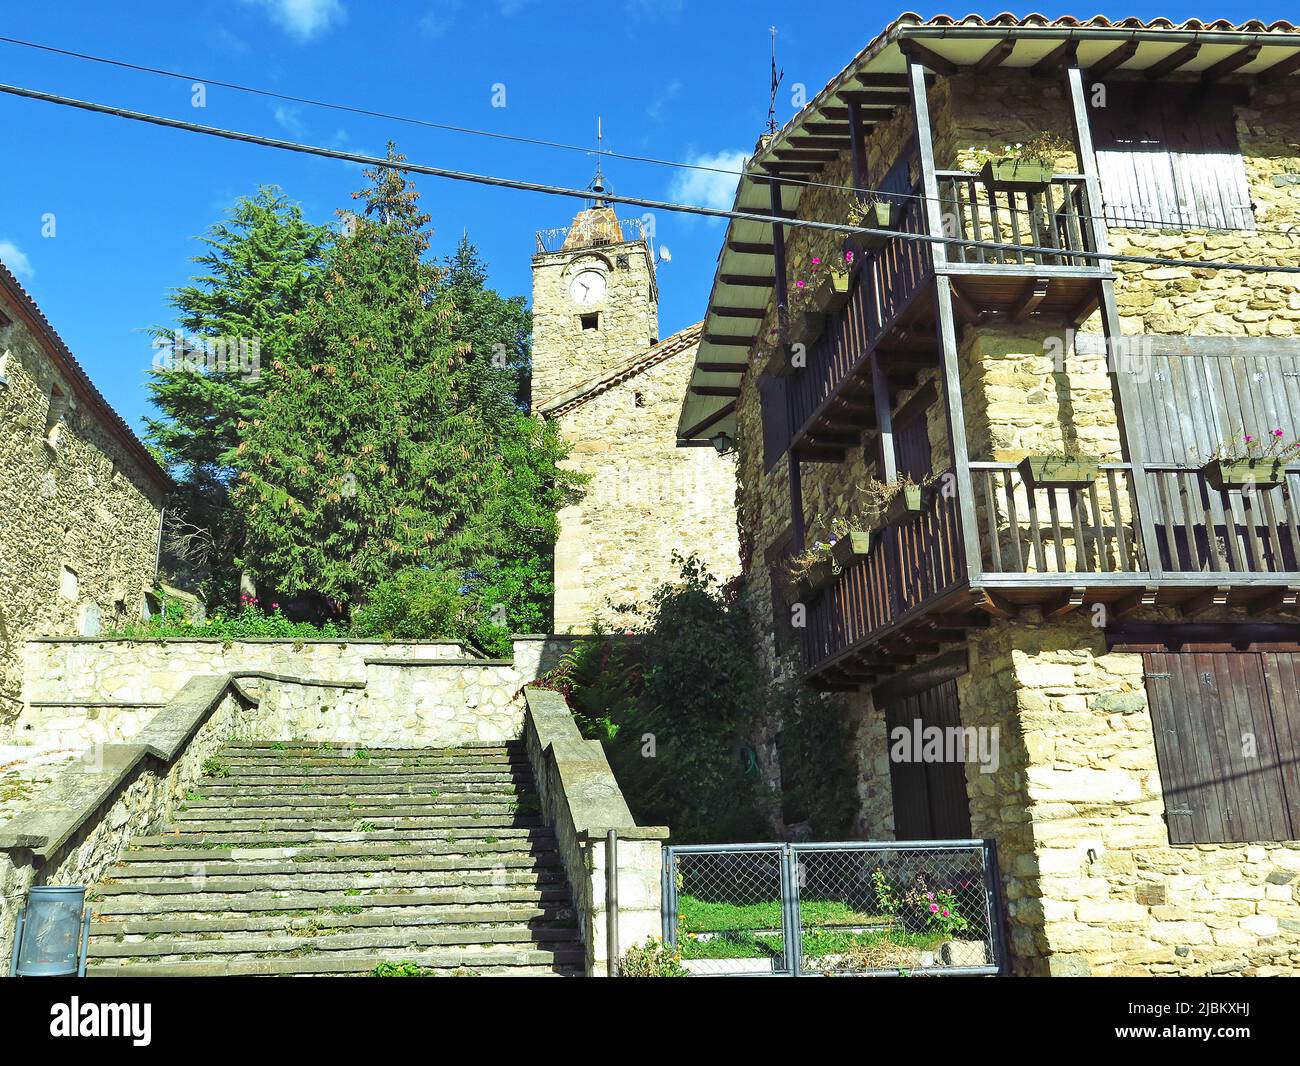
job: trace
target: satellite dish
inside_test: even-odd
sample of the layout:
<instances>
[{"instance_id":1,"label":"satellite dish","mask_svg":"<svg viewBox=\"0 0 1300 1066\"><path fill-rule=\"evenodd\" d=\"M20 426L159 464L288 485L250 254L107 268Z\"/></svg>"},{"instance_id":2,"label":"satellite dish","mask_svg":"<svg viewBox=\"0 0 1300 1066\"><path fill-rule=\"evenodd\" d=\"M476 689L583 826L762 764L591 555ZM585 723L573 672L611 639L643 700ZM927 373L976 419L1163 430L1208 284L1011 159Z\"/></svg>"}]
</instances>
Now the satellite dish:
<instances>
[{"instance_id":1,"label":"satellite dish","mask_svg":"<svg viewBox=\"0 0 1300 1066\"><path fill-rule=\"evenodd\" d=\"M670 262L672 258L671 253L667 246L661 245L658 251L658 261Z\"/></svg>"}]
</instances>

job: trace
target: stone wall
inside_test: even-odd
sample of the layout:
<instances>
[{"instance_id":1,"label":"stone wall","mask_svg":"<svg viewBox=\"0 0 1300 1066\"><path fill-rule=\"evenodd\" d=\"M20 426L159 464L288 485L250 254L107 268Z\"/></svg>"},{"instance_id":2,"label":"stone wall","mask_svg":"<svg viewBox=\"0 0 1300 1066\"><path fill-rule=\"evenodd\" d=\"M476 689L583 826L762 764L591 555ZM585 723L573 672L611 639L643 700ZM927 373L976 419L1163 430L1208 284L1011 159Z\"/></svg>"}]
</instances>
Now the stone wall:
<instances>
[{"instance_id":1,"label":"stone wall","mask_svg":"<svg viewBox=\"0 0 1300 1066\"><path fill-rule=\"evenodd\" d=\"M677 414L690 377L696 347L692 345L559 415L560 432L573 449L565 465L589 476L582 501L559 512L560 533L555 549L555 629L560 632L589 630L597 618L613 626L626 616L607 605L642 602L662 583L680 578L680 569L672 563L672 552L696 553L725 581L738 570L736 529L734 519L735 459L708 448L679 448L676 444Z\"/></svg>"},{"instance_id":2,"label":"stone wall","mask_svg":"<svg viewBox=\"0 0 1300 1066\"><path fill-rule=\"evenodd\" d=\"M13 305L3 304L0 320L15 319L0 330L0 506L4 516L0 524L0 728L18 713L24 640L36 634L94 633L113 622L141 617L145 592L152 587L165 489L160 470L148 470L111 429L106 414L81 399Z\"/></svg>"}]
</instances>

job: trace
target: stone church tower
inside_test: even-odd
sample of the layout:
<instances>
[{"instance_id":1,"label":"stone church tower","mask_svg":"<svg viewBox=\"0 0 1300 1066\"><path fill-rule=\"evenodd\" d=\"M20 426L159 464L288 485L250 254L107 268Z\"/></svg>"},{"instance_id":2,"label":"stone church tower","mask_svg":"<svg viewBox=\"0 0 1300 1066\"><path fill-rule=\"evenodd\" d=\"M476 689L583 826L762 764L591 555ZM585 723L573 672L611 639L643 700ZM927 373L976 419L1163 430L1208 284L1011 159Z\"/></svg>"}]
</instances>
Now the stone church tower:
<instances>
[{"instance_id":1,"label":"stone church tower","mask_svg":"<svg viewBox=\"0 0 1300 1066\"><path fill-rule=\"evenodd\" d=\"M731 578L739 569L735 515L735 460L707 448L678 448L676 440L677 417L689 380L700 335L699 323L661 340L658 328L658 281L654 251L641 223L618 220L611 206L594 206L580 212L566 229L539 232L533 263L533 411L559 423L562 436L573 445L567 465L590 476L583 500L559 513L560 533L555 556L555 631L586 633L597 619L616 624L621 614L609 605L642 601L659 585L678 576L671 552L698 553L721 579Z\"/></svg>"}]
</instances>

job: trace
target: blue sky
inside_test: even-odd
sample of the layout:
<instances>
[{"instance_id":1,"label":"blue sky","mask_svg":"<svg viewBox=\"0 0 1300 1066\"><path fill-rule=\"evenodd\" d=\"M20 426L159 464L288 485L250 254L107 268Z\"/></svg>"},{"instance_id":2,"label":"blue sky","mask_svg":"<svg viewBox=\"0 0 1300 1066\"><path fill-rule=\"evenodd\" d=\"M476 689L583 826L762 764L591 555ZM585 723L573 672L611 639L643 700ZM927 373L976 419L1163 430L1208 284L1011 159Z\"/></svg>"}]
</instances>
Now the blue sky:
<instances>
[{"instance_id":1,"label":"blue sky","mask_svg":"<svg viewBox=\"0 0 1300 1066\"><path fill-rule=\"evenodd\" d=\"M777 118L790 116L790 89L802 82L811 96L904 7L812 2L687 3L682 0L608 0L596 5L529 0L395 0L191 0L184 4L137 0L128 5L46 0L38 5L8 4L0 20L0 34L163 68L436 121L577 144L592 143L597 113L603 116L607 147L616 151L732 167L753 146L767 115L768 26L777 25L785 79ZM261 183L279 184L316 221L332 220L362 177L353 165L164 130L7 96L0 99L4 143L0 211L0 255L22 280L112 404L136 427L148 406L144 384L153 355L144 328L169 322L166 292L188 279L197 236ZM376 154L391 136L412 161L569 186L584 186L592 176L592 157L269 101L209 86L205 108L194 108L189 83L105 67L0 43L0 80L209 124ZM434 252L447 253L466 230L489 262L494 286L506 294L529 294L533 231L566 224L579 205L572 200L424 179L417 180L436 231ZM673 254L660 272L662 336L699 319L712 277L722 226L718 222L661 215L656 236ZM605 166L613 191L729 207L734 179L610 159ZM1271 20L1295 14L1276 0L1244 8L1136 5L1106 14ZM1050 5L1031 8L1050 16L1093 11ZM493 86L505 85L505 107L493 107ZM43 219L52 213L56 232L43 236ZM989 16L1004 6L975 8Z\"/></svg>"}]
</instances>

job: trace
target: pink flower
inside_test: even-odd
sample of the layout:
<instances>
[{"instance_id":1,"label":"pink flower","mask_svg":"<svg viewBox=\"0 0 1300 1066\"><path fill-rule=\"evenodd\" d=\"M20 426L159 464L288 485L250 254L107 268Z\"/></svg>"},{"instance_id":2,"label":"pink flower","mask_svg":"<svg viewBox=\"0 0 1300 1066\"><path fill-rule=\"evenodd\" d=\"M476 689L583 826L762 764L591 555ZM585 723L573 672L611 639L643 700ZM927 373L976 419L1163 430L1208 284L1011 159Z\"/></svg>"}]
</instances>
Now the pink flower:
<instances>
[{"instance_id":1,"label":"pink flower","mask_svg":"<svg viewBox=\"0 0 1300 1066\"><path fill-rule=\"evenodd\" d=\"M942 911L942 917L948 917L951 915L951 911L945 907Z\"/></svg>"},{"instance_id":2,"label":"pink flower","mask_svg":"<svg viewBox=\"0 0 1300 1066\"><path fill-rule=\"evenodd\" d=\"M805 282L801 279L796 281L796 287L801 288L805 287Z\"/></svg>"},{"instance_id":3,"label":"pink flower","mask_svg":"<svg viewBox=\"0 0 1300 1066\"><path fill-rule=\"evenodd\" d=\"M932 900L936 898L934 892L931 891L926 893L926 898Z\"/></svg>"},{"instance_id":4,"label":"pink flower","mask_svg":"<svg viewBox=\"0 0 1300 1066\"><path fill-rule=\"evenodd\" d=\"M812 265L819 265L822 261L820 257L812 257L811 261Z\"/></svg>"},{"instance_id":5,"label":"pink flower","mask_svg":"<svg viewBox=\"0 0 1300 1066\"><path fill-rule=\"evenodd\" d=\"M937 913L940 909L938 905L933 902L930 906L930 913Z\"/></svg>"},{"instance_id":6,"label":"pink flower","mask_svg":"<svg viewBox=\"0 0 1300 1066\"><path fill-rule=\"evenodd\" d=\"M1254 442L1255 438L1253 435L1246 434L1244 438L1245 443L1250 443Z\"/></svg>"},{"instance_id":7,"label":"pink flower","mask_svg":"<svg viewBox=\"0 0 1300 1066\"><path fill-rule=\"evenodd\" d=\"M278 610L280 606L278 602L273 602L271 606L273 610Z\"/></svg>"},{"instance_id":8,"label":"pink flower","mask_svg":"<svg viewBox=\"0 0 1300 1066\"><path fill-rule=\"evenodd\" d=\"M1284 431L1280 428L1276 428L1273 432L1273 436L1276 438L1280 438L1284 436Z\"/></svg>"},{"instance_id":9,"label":"pink flower","mask_svg":"<svg viewBox=\"0 0 1300 1066\"><path fill-rule=\"evenodd\" d=\"M854 252L850 250L844 253L844 258L846 262L852 262L854 258Z\"/></svg>"}]
</instances>

